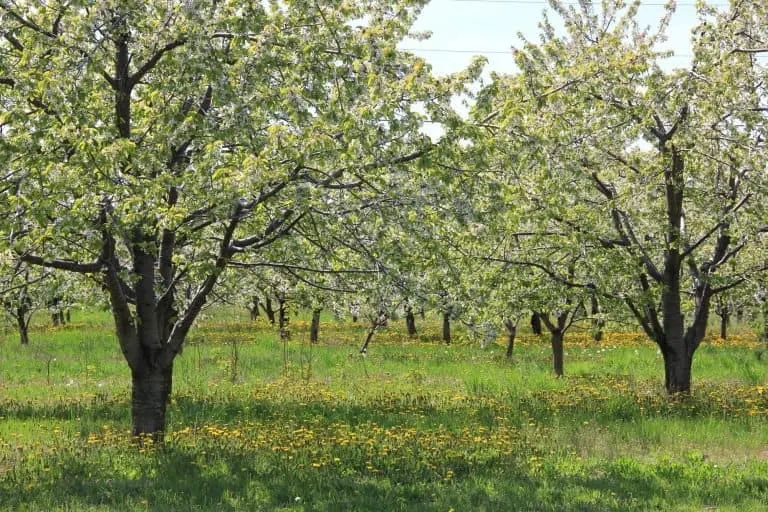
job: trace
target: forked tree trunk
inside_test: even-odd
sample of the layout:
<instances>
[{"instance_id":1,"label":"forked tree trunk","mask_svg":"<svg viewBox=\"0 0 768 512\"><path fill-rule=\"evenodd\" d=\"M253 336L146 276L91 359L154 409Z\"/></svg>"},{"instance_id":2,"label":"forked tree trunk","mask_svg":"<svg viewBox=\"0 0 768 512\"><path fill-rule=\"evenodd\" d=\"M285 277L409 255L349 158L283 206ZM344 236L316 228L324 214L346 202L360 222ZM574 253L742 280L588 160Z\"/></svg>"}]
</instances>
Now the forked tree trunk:
<instances>
[{"instance_id":1,"label":"forked tree trunk","mask_svg":"<svg viewBox=\"0 0 768 512\"><path fill-rule=\"evenodd\" d=\"M515 341L517 324L507 319L504 323L507 330L508 335L508 339L506 351L506 358L511 359L513 355L514 351L514 343Z\"/></svg>"},{"instance_id":2,"label":"forked tree trunk","mask_svg":"<svg viewBox=\"0 0 768 512\"><path fill-rule=\"evenodd\" d=\"M449 312L443 312L442 333L442 340L447 344L451 344L451 323L450 316L451 316Z\"/></svg>"},{"instance_id":3,"label":"forked tree trunk","mask_svg":"<svg viewBox=\"0 0 768 512\"><path fill-rule=\"evenodd\" d=\"M531 318L530 324L531 324L532 331L534 335L542 335L542 322L539 313L533 311Z\"/></svg>"},{"instance_id":4,"label":"forked tree trunk","mask_svg":"<svg viewBox=\"0 0 768 512\"><path fill-rule=\"evenodd\" d=\"M266 295L264 303L262 307L271 325L275 325L275 312L273 308L272 301L270 297Z\"/></svg>"},{"instance_id":5,"label":"forked tree trunk","mask_svg":"<svg viewBox=\"0 0 768 512\"><path fill-rule=\"evenodd\" d=\"M319 336L320 318L322 309L317 308L313 310L311 323L310 330L310 342L314 344L319 342Z\"/></svg>"},{"instance_id":6,"label":"forked tree trunk","mask_svg":"<svg viewBox=\"0 0 768 512\"><path fill-rule=\"evenodd\" d=\"M140 372L132 372L132 435L138 437L147 436L155 443L162 443L164 439L164 434L166 422L166 410L172 389L172 365L166 368L152 368L148 366Z\"/></svg>"},{"instance_id":7,"label":"forked tree trunk","mask_svg":"<svg viewBox=\"0 0 768 512\"><path fill-rule=\"evenodd\" d=\"M563 332L559 330L551 331L551 343L553 358L553 367L556 377L560 377L564 375L564 353Z\"/></svg>"}]
</instances>

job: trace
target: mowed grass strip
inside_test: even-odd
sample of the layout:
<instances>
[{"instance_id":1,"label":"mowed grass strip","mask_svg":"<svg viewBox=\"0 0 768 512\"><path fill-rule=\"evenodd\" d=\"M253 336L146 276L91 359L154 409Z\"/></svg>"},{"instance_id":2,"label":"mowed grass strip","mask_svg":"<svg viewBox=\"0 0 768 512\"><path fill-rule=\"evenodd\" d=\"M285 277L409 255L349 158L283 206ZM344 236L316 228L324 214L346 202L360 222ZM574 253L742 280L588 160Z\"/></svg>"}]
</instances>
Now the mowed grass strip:
<instances>
[{"instance_id":1,"label":"mowed grass strip","mask_svg":"<svg viewBox=\"0 0 768 512\"><path fill-rule=\"evenodd\" d=\"M460 331L453 346L439 345L437 320L428 318L416 339L407 338L396 323L377 335L366 357L357 353L365 326L324 321L320 346L308 346L304 319L292 321L293 341L280 343L270 325L219 319L196 328L175 367L174 395L169 408L169 433L165 447L137 447L129 437L129 373L112 334L96 314L71 328L34 331L30 347L20 347L11 334L0 345L0 509L15 510L673 510L768 510L768 369L752 333L742 332L731 343L710 342L696 353L693 394L685 399L669 400L663 395L661 359L654 346L635 333L611 333L598 345L582 332L566 341L566 378L551 378L548 340L524 334L512 362L505 359L501 345L482 350Z\"/></svg>"}]
</instances>

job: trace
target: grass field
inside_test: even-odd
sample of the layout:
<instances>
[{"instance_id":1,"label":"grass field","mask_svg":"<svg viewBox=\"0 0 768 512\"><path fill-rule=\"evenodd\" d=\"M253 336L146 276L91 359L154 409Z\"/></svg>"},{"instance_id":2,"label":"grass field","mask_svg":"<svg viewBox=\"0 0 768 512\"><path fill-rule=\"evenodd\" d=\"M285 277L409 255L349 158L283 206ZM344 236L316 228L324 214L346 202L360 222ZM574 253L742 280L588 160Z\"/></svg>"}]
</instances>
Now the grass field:
<instances>
[{"instance_id":1,"label":"grass field","mask_svg":"<svg viewBox=\"0 0 768 512\"><path fill-rule=\"evenodd\" d=\"M33 332L30 347L21 347L12 332L0 340L0 510L325 510L501 511L768 510L768 356L747 330L727 343L706 342L694 360L694 391L689 398L669 401L663 393L663 366L656 347L635 333L612 333L599 345L577 332L566 338L566 378L552 378L547 340L524 334L512 362L503 357L503 347L496 344L484 350L461 336L451 347L439 344L437 319L426 319L417 339L407 339L399 322L378 334L365 357L356 352L364 337L364 326L324 322L319 346L309 346L306 321L292 321L293 341L280 343L270 325L248 323L228 312L194 330L175 366L174 394L169 409L169 435L164 447L138 447L129 439L129 376L106 314L75 314L73 325L55 331L41 326Z\"/></svg>"}]
</instances>

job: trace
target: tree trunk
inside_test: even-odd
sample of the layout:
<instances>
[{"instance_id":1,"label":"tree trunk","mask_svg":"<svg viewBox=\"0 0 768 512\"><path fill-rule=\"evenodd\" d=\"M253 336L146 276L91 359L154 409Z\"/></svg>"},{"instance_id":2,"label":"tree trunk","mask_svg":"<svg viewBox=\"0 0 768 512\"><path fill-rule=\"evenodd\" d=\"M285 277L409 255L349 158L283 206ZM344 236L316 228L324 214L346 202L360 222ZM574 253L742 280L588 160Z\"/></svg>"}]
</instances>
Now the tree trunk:
<instances>
[{"instance_id":1,"label":"tree trunk","mask_svg":"<svg viewBox=\"0 0 768 512\"><path fill-rule=\"evenodd\" d=\"M727 329L730 322L730 313L726 311L719 315L721 320L720 323L720 338L726 341L727 337Z\"/></svg>"},{"instance_id":2,"label":"tree trunk","mask_svg":"<svg viewBox=\"0 0 768 512\"><path fill-rule=\"evenodd\" d=\"M506 351L506 358L511 359L513 355L517 324L512 322L511 320L505 320L505 327L507 328L508 336L508 341Z\"/></svg>"},{"instance_id":3,"label":"tree trunk","mask_svg":"<svg viewBox=\"0 0 768 512\"><path fill-rule=\"evenodd\" d=\"M378 316L370 318L370 328L367 334L365 341L360 350L360 354L367 354L367 348L373 337L378 328L385 326L387 322L387 315L384 313L380 313Z\"/></svg>"},{"instance_id":4,"label":"tree trunk","mask_svg":"<svg viewBox=\"0 0 768 512\"><path fill-rule=\"evenodd\" d=\"M61 310L58 312L59 320L59 324L61 325L65 325L66 323L65 315L63 310Z\"/></svg>"},{"instance_id":5,"label":"tree trunk","mask_svg":"<svg viewBox=\"0 0 768 512\"><path fill-rule=\"evenodd\" d=\"M29 322L26 321L24 312L19 309L16 320L20 338L21 345L29 345L29 337L28 332Z\"/></svg>"},{"instance_id":6,"label":"tree trunk","mask_svg":"<svg viewBox=\"0 0 768 512\"><path fill-rule=\"evenodd\" d=\"M678 393L686 393L690 391L691 381L692 355L688 355L684 350L682 353L669 349L662 349L662 354L664 359L665 371L665 387L668 394L672 395Z\"/></svg>"},{"instance_id":7,"label":"tree trunk","mask_svg":"<svg viewBox=\"0 0 768 512\"><path fill-rule=\"evenodd\" d=\"M259 301L260 303L258 296L252 296L252 305L248 308L250 315L251 321L255 321L261 315L259 310L260 306Z\"/></svg>"},{"instance_id":8,"label":"tree trunk","mask_svg":"<svg viewBox=\"0 0 768 512\"><path fill-rule=\"evenodd\" d=\"M265 296L265 301L262 307L271 325L275 325L275 313L273 307L271 298L269 296Z\"/></svg>"},{"instance_id":9,"label":"tree trunk","mask_svg":"<svg viewBox=\"0 0 768 512\"><path fill-rule=\"evenodd\" d=\"M60 320L58 312L55 312L51 314L52 325L55 327L59 326L60 324Z\"/></svg>"},{"instance_id":10,"label":"tree trunk","mask_svg":"<svg viewBox=\"0 0 768 512\"><path fill-rule=\"evenodd\" d=\"M278 323L280 339L285 340L290 339L290 331L288 330L288 326L289 320L287 308L287 300L283 298L278 298Z\"/></svg>"},{"instance_id":11,"label":"tree trunk","mask_svg":"<svg viewBox=\"0 0 768 512\"><path fill-rule=\"evenodd\" d=\"M603 332L605 321L597 316L600 314L600 309L598 300L596 296L592 294L591 299L591 305L592 325L592 337L594 341L598 342L602 341L603 337Z\"/></svg>"},{"instance_id":12,"label":"tree trunk","mask_svg":"<svg viewBox=\"0 0 768 512\"><path fill-rule=\"evenodd\" d=\"M551 342L553 358L553 366L554 372L557 377L560 377L564 375L564 354L563 331L556 330L551 333Z\"/></svg>"},{"instance_id":13,"label":"tree trunk","mask_svg":"<svg viewBox=\"0 0 768 512\"><path fill-rule=\"evenodd\" d=\"M172 388L172 365L167 368L146 368L140 372L133 372L132 379L132 436L147 436L155 443L162 443L164 439L166 409L168 404Z\"/></svg>"},{"instance_id":14,"label":"tree trunk","mask_svg":"<svg viewBox=\"0 0 768 512\"><path fill-rule=\"evenodd\" d=\"M409 306L406 310L406 315L405 319L406 321L407 332L410 337L416 336L417 334L416 326L415 321L415 317L411 308Z\"/></svg>"},{"instance_id":15,"label":"tree trunk","mask_svg":"<svg viewBox=\"0 0 768 512\"><path fill-rule=\"evenodd\" d=\"M442 340L447 344L451 344L451 323L450 319L451 315L450 312L443 312L442 335Z\"/></svg>"},{"instance_id":16,"label":"tree trunk","mask_svg":"<svg viewBox=\"0 0 768 512\"><path fill-rule=\"evenodd\" d=\"M742 308L738 308L736 311L736 321L739 325L740 324L743 322L744 316L744 309Z\"/></svg>"},{"instance_id":17,"label":"tree trunk","mask_svg":"<svg viewBox=\"0 0 768 512\"><path fill-rule=\"evenodd\" d=\"M531 318L530 324L531 324L532 331L534 335L542 335L542 324L540 316L538 312L533 312Z\"/></svg>"},{"instance_id":18,"label":"tree trunk","mask_svg":"<svg viewBox=\"0 0 768 512\"><path fill-rule=\"evenodd\" d=\"M320 318L322 309L318 308L313 310L310 331L310 342L314 344L318 342L319 338L319 334Z\"/></svg>"},{"instance_id":19,"label":"tree trunk","mask_svg":"<svg viewBox=\"0 0 768 512\"><path fill-rule=\"evenodd\" d=\"M70 324L71 322L71 313L70 309L67 309L65 315L65 320L67 324Z\"/></svg>"}]
</instances>

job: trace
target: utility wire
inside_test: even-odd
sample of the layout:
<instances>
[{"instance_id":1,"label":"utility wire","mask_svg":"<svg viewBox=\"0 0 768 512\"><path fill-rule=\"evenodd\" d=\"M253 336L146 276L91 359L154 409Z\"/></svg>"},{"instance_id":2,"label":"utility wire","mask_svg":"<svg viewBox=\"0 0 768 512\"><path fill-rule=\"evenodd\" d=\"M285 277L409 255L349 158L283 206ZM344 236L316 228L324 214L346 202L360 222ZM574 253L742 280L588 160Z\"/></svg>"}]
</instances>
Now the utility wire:
<instances>
[{"instance_id":1,"label":"utility wire","mask_svg":"<svg viewBox=\"0 0 768 512\"><path fill-rule=\"evenodd\" d=\"M449 0L456 3L476 3L499 4L535 5L548 5L547 0ZM660 2L653 1L649 2L641 2L640 5L645 6L663 7L668 4L665 2ZM692 2L677 2L675 6L687 6L691 7L696 6L696 3ZM718 7L726 7L730 4L719 2L714 2L707 5ZM561 4L568 6L576 6L581 5L576 1L565 1Z\"/></svg>"},{"instance_id":2,"label":"utility wire","mask_svg":"<svg viewBox=\"0 0 768 512\"><path fill-rule=\"evenodd\" d=\"M485 55L512 55L513 51L511 50L485 50L461 49L439 48L400 48L404 51L428 53L464 54ZM692 58L694 54L686 53L675 53L675 54L662 58ZM768 55L755 55L756 58L768 58Z\"/></svg>"},{"instance_id":3,"label":"utility wire","mask_svg":"<svg viewBox=\"0 0 768 512\"><path fill-rule=\"evenodd\" d=\"M512 55L513 51L511 50L483 50L461 49L437 48L402 48L403 51L431 53L463 54L488 55ZM670 58L689 58L693 56L692 54L676 54L669 57Z\"/></svg>"}]
</instances>

